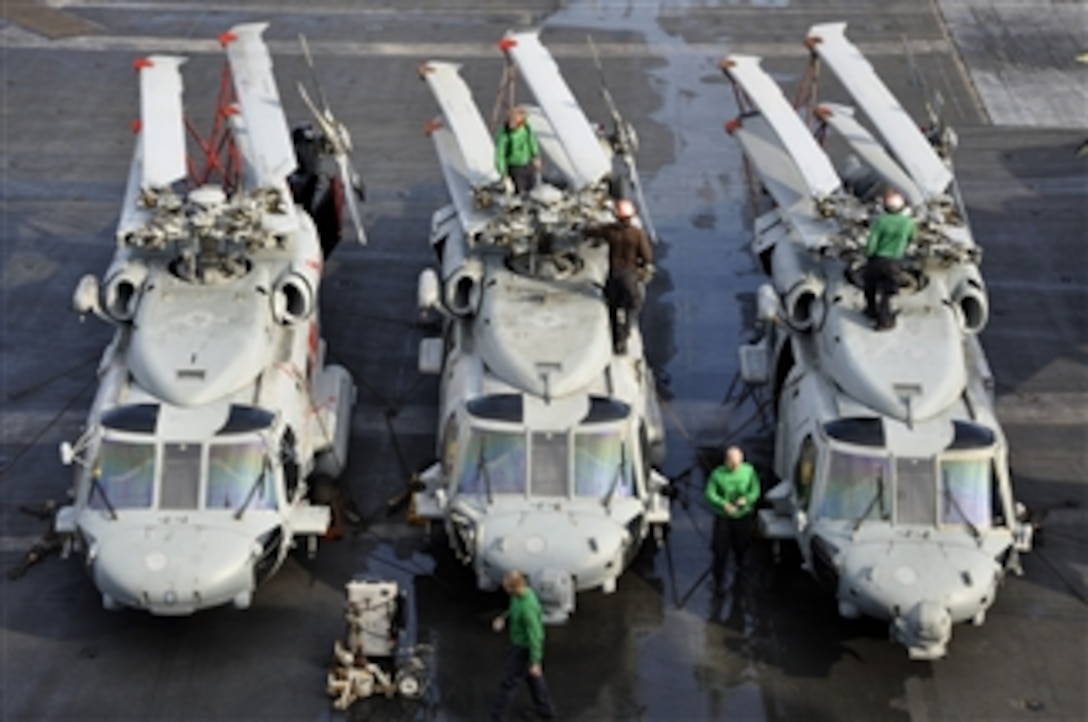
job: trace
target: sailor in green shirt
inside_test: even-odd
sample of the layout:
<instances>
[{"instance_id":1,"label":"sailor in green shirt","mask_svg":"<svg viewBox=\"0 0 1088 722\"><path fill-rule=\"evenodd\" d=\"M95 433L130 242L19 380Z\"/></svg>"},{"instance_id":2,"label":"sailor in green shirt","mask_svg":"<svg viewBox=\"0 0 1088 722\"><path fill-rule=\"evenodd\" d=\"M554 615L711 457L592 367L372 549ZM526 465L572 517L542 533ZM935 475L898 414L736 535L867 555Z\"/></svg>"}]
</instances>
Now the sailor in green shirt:
<instances>
[{"instance_id":1,"label":"sailor in green shirt","mask_svg":"<svg viewBox=\"0 0 1088 722\"><path fill-rule=\"evenodd\" d=\"M890 305L890 297L898 291L899 262L904 255L908 245L915 235L915 221L905 213L905 202L902 196L893 190L888 190L884 196L885 213L876 218L872 225L866 248L867 262L864 273L864 291L866 302L865 314L875 320L877 331L893 328L895 324Z\"/></svg>"},{"instance_id":2,"label":"sailor in green shirt","mask_svg":"<svg viewBox=\"0 0 1088 722\"><path fill-rule=\"evenodd\" d=\"M757 473L749 463L745 462L742 451L737 446L731 446L724 453L723 464L713 469L708 477L705 489L705 495L715 515L711 548L713 556L712 569L714 589L717 594L722 591L726 561L731 548L735 554L738 576L741 572L746 553L751 541L753 513L760 494L760 485Z\"/></svg>"},{"instance_id":3,"label":"sailor in green shirt","mask_svg":"<svg viewBox=\"0 0 1088 722\"><path fill-rule=\"evenodd\" d=\"M503 719L515 693L518 682L523 679L527 682L538 716L547 719L555 718L555 712L543 673L542 665L544 641L544 630L541 606L535 593L529 586L521 572L513 570L506 573L503 580L503 587L510 597L509 606L506 613L495 618L492 624L493 631L500 632L508 626L512 649L507 661L501 686L491 711L491 718L496 722Z\"/></svg>"},{"instance_id":4,"label":"sailor in green shirt","mask_svg":"<svg viewBox=\"0 0 1088 722\"><path fill-rule=\"evenodd\" d=\"M535 186L537 175L542 167L538 139L526 120L528 116L522 107L514 107L509 111L506 123L501 127L496 137L495 150L495 168L501 176L509 176L514 183L515 191L520 194L527 193Z\"/></svg>"}]
</instances>

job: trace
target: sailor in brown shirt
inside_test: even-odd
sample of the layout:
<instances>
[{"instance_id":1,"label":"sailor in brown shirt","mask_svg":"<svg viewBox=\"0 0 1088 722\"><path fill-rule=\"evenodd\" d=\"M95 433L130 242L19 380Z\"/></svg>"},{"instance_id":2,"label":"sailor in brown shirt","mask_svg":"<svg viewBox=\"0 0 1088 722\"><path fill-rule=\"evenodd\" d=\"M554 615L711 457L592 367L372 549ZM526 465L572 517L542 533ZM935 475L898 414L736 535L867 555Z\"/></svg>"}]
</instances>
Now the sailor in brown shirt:
<instances>
[{"instance_id":1,"label":"sailor in brown shirt","mask_svg":"<svg viewBox=\"0 0 1088 722\"><path fill-rule=\"evenodd\" d=\"M635 209L630 200L621 199L616 201L614 211L617 221L606 225L586 227L585 236L604 239L609 245L609 274L605 288L605 294L609 307L613 344L615 353L626 353L626 345L631 325L635 320L643 300L643 293L640 276L649 274L652 266L653 249L644 231L633 223Z\"/></svg>"}]
</instances>

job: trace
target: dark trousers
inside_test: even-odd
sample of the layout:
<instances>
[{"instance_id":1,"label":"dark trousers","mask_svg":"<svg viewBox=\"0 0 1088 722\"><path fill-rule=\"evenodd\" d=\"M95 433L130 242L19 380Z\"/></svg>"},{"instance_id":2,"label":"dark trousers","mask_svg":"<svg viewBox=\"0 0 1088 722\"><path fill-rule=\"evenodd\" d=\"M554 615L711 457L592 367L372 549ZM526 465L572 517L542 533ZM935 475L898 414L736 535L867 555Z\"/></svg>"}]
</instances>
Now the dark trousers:
<instances>
[{"instance_id":1,"label":"dark trousers","mask_svg":"<svg viewBox=\"0 0 1088 722\"><path fill-rule=\"evenodd\" d=\"M529 688L532 699L538 715L545 718L555 718L555 712L544 676L534 677L529 675L530 659L529 649L523 647L513 646L507 659L503 678L491 711L491 720L498 722L504 718L516 692L517 685L521 680L525 680Z\"/></svg>"},{"instance_id":2,"label":"dark trousers","mask_svg":"<svg viewBox=\"0 0 1088 722\"><path fill-rule=\"evenodd\" d=\"M516 193L521 194L527 193L535 187L536 183L536 170L531 163L526 165L508 166L508 174L513 182Z\"/></svg>"},{"instance_id":3,"label":"dark trousers","mask_svg":"<svg viewBox=\"0 0 1088 722\"><path fill-rule=\"evenodd\" d=\"M739 574L752 539L753 525L753 515L749 514L737 519L716 515L714 521L711 549L713 557L712 564L712 576L715 587L719 588L723 585L725 566L731 549L736 559L737 570Z\"/></svg>"},{"instance_id":4,"label":"dark trousers","mask_svg":"<svg viewBox=\"0 0 1088 722\"><path fill-rule=\"evenodd\" d=\"M898 279L900 268L898 261L877 256L868 259L864 273L864 293L866 301L866 313L876 319L880 325L890 325L893 320L890 305L890 297L898 291Z\"/></svg>"},{"instance_id":5,"label":"dark trousers","mask_svg":"<svg viewBox=\"0 0 1088 722\"><path fill-rule=\"evenodd\" d=\"M624 353L631 326L635 322L643 299L637 271L632 270L610 271L605 288L605 294L609 308L611 329L614 349L617 353Z\"/></svg>"}]
</instances>

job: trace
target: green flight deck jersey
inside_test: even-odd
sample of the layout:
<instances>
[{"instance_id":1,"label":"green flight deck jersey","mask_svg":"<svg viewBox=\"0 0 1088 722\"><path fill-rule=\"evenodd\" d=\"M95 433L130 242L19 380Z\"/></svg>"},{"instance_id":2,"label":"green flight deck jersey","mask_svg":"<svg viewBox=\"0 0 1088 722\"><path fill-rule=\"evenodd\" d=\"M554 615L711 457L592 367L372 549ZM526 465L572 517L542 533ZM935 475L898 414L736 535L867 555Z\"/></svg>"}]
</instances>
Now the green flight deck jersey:
<instances>
[{"instance_id":1,"label":"green flight deck jersey","mask_svg":"<svg viewBox=\"0 0 1088 722\"><path fill-rule=\"evenodd\" d=\"M511 643L516 646L528 649L530 654L530 664L541 664L543 659L544 631L541 606L535 593L530 587L526 586L521 595L510 595L509 607L507 613L507 622Z\"/></svg>"},{"instance_id":2,"label":"green flight deck jersey","mask_svg":"<svg viewBox=\"0 0 1088 722\"><path fill-rule=\"evenodd\" d=\"M705 495L716 515L739 519L753 512L760 493L760 485L757 473L749 463L741 462L732 472L723 465L716 467L709 476L705 490ZM737 508L733 513L727 513L723 506L726 500L735 505L737 500L742 497L746 500L745 506Z\"/></svg>"},{"instance_id":3,"label":"green flight deck jersey","mask_svg":"<svg viewBox=\"0 0 1088 722\"><path fill-rule=\"evenodd\" d=\"M907 215L899 213L885 213L877 218L871 228L866 248L866 256L871 257L879 257L897 260L902 258L908 244L913 238L915 231L915 224L914 219Z\"/></svg>"},{"instance_id":4,"label":"green flight deck jersey","mask_svg":"<svg viewBox=\"0 0 1088 722\"><path fill-rule=\"evenodd\" d=\"M527 122L512 130L505 125L501 126L497 136L495 150L495 165L499 174L505 176L510 166L522 166L527 165L540 154L538 140Z\"/></svg>"}]
</instances>

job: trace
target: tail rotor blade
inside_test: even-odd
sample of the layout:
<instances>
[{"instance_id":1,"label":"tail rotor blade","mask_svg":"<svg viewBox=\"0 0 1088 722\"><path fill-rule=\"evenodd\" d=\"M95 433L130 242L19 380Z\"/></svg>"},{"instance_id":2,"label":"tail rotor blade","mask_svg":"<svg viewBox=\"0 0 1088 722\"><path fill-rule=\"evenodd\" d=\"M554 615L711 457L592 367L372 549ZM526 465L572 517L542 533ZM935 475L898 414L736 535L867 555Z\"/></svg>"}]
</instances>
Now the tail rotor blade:
<instances>
[{"instance_id":1,"label":"tail rotor blade","mask_svg":"<svg viewBox=\"0 0 1088 722\"><path fill-rule=\"evenodd\" d=\"M315 67L304 36L299 35L304 55L313 75L314 84L322 107L318 107L304 85L300 81L298 88L301 98L311 113L331 151L338 170L338 174L343 186L344 200L358 243L365 246L368 241L362 221L362 213L359 203L363 196L363 184L359 174L353 166L350 159L352 148L351 138L346 128L333 115L328 105L317 78Z\"/></svg>"},{"instance_id":2,"label":"tail rotor blade","mask_svg":"<svg viewBox=\"0 0 1088 722\"><path fill-rule=\"evenodd\" d=\"M368 241L362 221L362 215L359 203L362 187L358 175L352 167L348 158L345 154L337 154L335 157L344 191L344 198L355 232L357 241L361 245L366 245Z\"/></svg>"}]
</instances>

